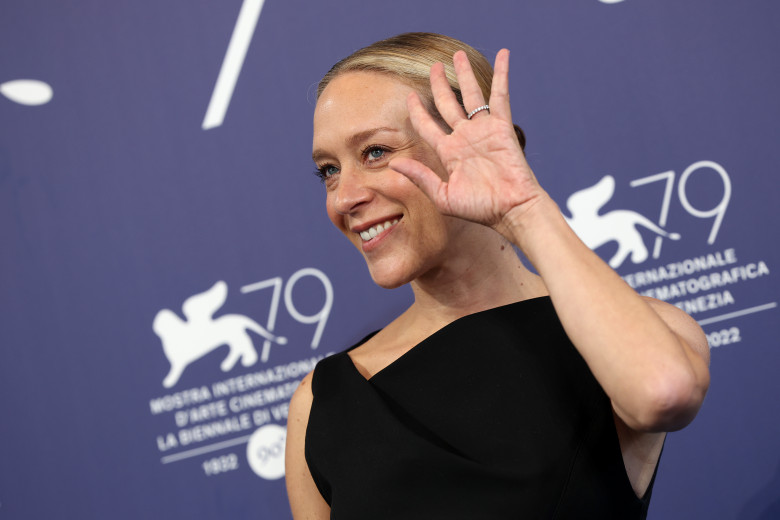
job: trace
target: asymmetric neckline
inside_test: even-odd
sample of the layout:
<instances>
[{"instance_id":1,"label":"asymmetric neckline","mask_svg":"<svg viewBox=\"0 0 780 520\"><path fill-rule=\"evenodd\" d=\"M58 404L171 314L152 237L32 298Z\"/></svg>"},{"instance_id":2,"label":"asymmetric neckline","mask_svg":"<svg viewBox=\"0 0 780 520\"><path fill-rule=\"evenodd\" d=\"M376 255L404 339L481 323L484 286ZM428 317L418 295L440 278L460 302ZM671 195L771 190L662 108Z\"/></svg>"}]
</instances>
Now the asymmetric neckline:
<instances>
[{"instance_id":1,"label":"asymmetric neckline","mask_svg":"<svg viewBox=\"0 0 780 520\"><path fill-rule=\"evenodd\" d=\"M305 457L312 477L325 502L331 506L331 517L341 520L451 519L470 518L497 520L522 516L532 518L601 518L646 519L652 481L642 500L635 496L622 458L611 402L564 331L549 297L526 300L464 316L437 330L366 380L344 350L318 362L311 384L313 399L306 430Z\"/></svg>"},{"instance_id":2,"label":"asymmetric neckline","mask_svg":"<svg viewBox=\"0 0 780 520\"><path fill-rule=\"evenodd\" d=\"M540 296L519 301L465 315L450 322L423 339L408 350L374 373L369 377L364 376L349 354L353 350L363 345L377 334L381 329L371 332L356 344L345 350L343 354L350 366L350 371L368 383L374 382L388 373L392 373L398 367L410 362L409 359L420 353L421 347L424 349L427 345L442 345L442 342L435 341L439 335L449 333L451 329L459 327L464 323L485 314L501 309L541 303L549 301L550 296Z\"/></svg>"}]
</instances>

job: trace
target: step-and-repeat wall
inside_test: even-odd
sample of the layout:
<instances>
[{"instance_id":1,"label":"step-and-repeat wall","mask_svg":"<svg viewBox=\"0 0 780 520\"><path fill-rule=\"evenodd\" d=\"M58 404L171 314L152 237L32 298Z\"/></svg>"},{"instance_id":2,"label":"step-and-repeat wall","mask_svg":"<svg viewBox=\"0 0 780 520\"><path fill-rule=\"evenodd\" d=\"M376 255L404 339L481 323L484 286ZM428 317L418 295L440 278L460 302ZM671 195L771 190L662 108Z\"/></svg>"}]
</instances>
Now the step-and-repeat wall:
<instances>
[{"instance_id":1,"label":"step-and-repeat wall","mask_svg":"<svg viewBox=\"0 0 780 520\"><path fill-rule=\"evenodd\" d=\"M515 121L527 130L529 162L579 234L639 292L679 305L702 324L712 348L712 386L699 416L689 428L668 437L649 517L656 519L728 518L762 519L780 516L780 443L778 189L780 4L770 1L678 0L428 1L341 0L329 2L274 0L71 2L5 0L0 7L0 504L1 518L242 518L289 519L284 487L283 452L288 401L298 382L322 357L342 349L399 313L412 300L409 288L387 291L374 287L358 253L329 222L324 211L324 188L311 173L311 122L316 82L336 60L377 39L408 31L437 31L468 41L491 58L502 46L512 49L511 90Z\"/></svg>"}]
</instances>

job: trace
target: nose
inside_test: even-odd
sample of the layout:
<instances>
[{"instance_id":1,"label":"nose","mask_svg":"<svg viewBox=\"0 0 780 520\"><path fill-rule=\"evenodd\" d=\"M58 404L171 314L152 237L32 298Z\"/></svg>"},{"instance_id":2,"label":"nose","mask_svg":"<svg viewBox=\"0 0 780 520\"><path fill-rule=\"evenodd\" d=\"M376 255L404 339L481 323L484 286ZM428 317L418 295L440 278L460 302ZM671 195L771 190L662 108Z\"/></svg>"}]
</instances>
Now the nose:
<instances>
[{"instance_id":1,"label":"nose","mask_svg":"<svg viewBox=\"0 0 780 520\"><path fill-rule=\"evenodd\" d=\"M332 193L334 210L343 215L352 214L356 211L363 205L371 200L372 192L366 182L365 174L357 169L343 169L339 174L337 184Z\"/></svg>"}]
</instances>

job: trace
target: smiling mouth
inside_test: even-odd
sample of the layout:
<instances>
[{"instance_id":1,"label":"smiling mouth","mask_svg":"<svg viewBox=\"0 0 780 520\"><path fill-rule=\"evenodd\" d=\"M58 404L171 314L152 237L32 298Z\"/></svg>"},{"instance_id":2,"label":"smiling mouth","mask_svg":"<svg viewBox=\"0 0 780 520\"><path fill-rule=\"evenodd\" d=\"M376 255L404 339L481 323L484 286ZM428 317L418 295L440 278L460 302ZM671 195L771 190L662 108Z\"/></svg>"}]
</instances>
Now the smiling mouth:
<instances>
[{"instance_id":1,"label":"smiling mouth","mask_svg":"<svg viewBox=\"0 0 780 520\"><path fill-rule=\"evenodd\" d=\"M399 219L395 218L397 219L389 220L371 227L370 228L359 233L359 235L364 242L371 240L398 223Z\"/></svg>"}]
</instances>

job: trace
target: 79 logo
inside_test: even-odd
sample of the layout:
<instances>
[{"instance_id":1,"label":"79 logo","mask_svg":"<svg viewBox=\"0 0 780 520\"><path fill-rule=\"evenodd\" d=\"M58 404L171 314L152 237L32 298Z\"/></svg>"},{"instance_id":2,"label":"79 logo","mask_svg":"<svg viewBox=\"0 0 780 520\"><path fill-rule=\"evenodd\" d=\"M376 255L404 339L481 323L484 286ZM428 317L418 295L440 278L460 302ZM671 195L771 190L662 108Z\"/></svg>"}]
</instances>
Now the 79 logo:
<instances>
[{"instance_id":1,"label":"79 logo","mask_svg":"<svg viewBox=\"0 0 780 520\"><path fill-rule=\"evenodd\" d=\"M163 381L163 387L170 388L177 384L184 370L192 363L218 348L227 345L229 353L220 364L221 371L228 372L240 361L243 366L251 366L257 362L258 356L248 330L264 338L264 343L260 358L264 362L268 361L272 344L286 345L288 341L286 337L274 333L279 308L282 301L286 310L295 321L307 325L316 324L310 345L313 350L318 346L332 307L333 299L333 287L327 276L319 269L308 267L297 271L285 282L280 276L243 286L240 291L245 294L272 288L269 312L265 327L243 314L216 314L227 300L228 286L224 281L217 281L210 289L188 297L181 306L184 319L174 311L166 308L158 311L151 326L161 340L163 351L170 364L170 369ZM294 302L293 291L296 284L303 278L315 278L321 285L324 293L321 308L312 314L303 314ZM307 296L306 301L311 302L312 298Z\"/></svg>"},{"instance_id":2,"label":"79 logo","mask_svg":"<svg viewBox=\"0 0 780 520\"><path fill-rule=\"evenodd\" d=\"M701 219L712 219L712 225L707 240L707 244L714 244L730 201L732 192L732 186L730 176L724 168L716 162L704 160L693 163L683 171L677 182L677 194L680 204L687 213L694 217ZM718 176L718 182L722 191L721 199L709 208L697 208L690 201L688 193L688 183L694 174L707 170L714 171ZM662 228L666 226L668 217L670 204L674 191L676 172L672 170L630 181L631 188L657 182L664 182L665 184L658 223ZM655 242L653 258L658 258L663 237L657 236Z\"/></svg>"},{"instance_id":3,"label":"79 logo","mask_svg":"<svg viewBox=\"0 0 780 520\"><path fill-rule=\"evenodd\" d=\"M681 235L666 230L672 198L676 194L683 209L692 216L699 219L712 219L712 224L707 240L708 245L714 243L731 198L731 180L725 169L714 161L700 161L689 165L677 179L676 172L672 170L632 180L629 186L638 187L658 182L664 183L664 191L660 202L659 217L657 224L634 210L614 210L603 213L599 212L605 204L610 201L615 191L615 179L608 174L594 185L574 193L567 199L566 206L571 216L565 216L567 222L588 247L594 250L609 242L617 242L618 250L608 262L615 269L628 259L637 264L645 261L650 255L638 228L644 228L656 234L652 257L659 258L663 239L679 240ZM697 207L690 201L689 186L692 177L708 170L717 173L718 188L722 193L719 201L708 207Z\"/></svg>"},{"instance_id":4,"label":"79 logo","mask_svg":"<svg viewBox=\"0 0 780 520\"><path fill-rule=\"evenodd\" d=\"M275 327L280 303L283 301L286 310L293 319L302 324L311 325L316 324L310 344L312 349L316 349L319 344L333 304L333 287L327 276L318 269L309 267L298 270L285 281L280 276L242 286L240 290L243 295L271 288L271 301L265 329L272 333ZM304 314L298 310L293 299L293 289L300 280L307 277L314 277L321 285L324 293L321 307L312 314ZM265 339L260 359L265 363L268 359L273 339Z\"/></svg>"}]
</instances>

